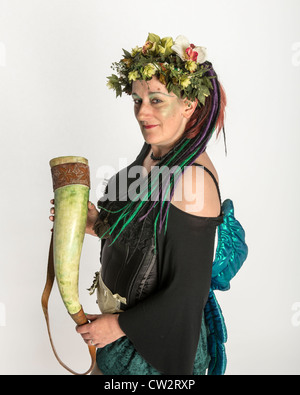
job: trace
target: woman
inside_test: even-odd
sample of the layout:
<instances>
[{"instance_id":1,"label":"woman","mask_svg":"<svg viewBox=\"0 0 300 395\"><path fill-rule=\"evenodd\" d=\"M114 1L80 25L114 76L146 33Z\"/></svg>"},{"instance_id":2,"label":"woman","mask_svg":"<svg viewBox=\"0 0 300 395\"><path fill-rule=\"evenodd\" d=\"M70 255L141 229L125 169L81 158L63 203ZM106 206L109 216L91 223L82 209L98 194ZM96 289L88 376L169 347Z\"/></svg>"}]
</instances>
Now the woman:
<instances>
[{"instance_id":1,"label":"woman","mask_svg":"<svg viewBox=\"0 0 300 395\"><path fill-rule=\"evenodd\" d=\"M132 95L135 115L144 138L145 143L135 161L109 180L105 195L98 202L99 213L90 201L86 233L101 237L101 273L96 273L92 289L97 289L98 301L102 315L87 315L91 323L76 328L86 343L97 345L97 366L103 374L205 374L211 359L207 344L208 331L203 313L210 291L215 242L216 228L223 222L223 217L217 173L206 151L206 146L214 131L218 134L223 126L226 99L224 92L210 63L205 60L205 49L189 43L185 37L180 36L174 41L169 37L161 39L156 35L150 33L144 47L134 48L130 53L124 50L124 58L114 66L119 75L112 74L107 85L116 91L118 97L123 92ZM140 177L133 177L137 170L141 168Z\"/></svg>"}]
</instances>

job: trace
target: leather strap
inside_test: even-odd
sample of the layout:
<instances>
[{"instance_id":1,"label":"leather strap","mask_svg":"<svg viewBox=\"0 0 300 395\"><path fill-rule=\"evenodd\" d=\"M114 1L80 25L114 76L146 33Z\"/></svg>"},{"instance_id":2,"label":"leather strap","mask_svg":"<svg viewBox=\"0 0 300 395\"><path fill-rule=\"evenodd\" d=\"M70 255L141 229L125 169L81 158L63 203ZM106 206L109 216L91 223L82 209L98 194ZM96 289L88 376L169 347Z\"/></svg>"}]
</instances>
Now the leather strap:
<instances>
[{"instance_id":1,"label":"leather strap","mask_svg":"<svg viewBox=\"0 0 300 395\"><path fill-rule=\"evenodd\" d=\"M67 370L71 373L75 375L86 375L92 371L95 365L96 359L96 347L90 345L88 346L91 359L91 365L89 369L84 373L78 373L74 371L62 362L57 353L54 346L50 330L48 308L48 302L53 285L55 277L54 267L53 252L53 235L52 233L49 251L48 262L47 275L45 287L43 292L41 301L44 314L47 326L47 329L52 349L56 358L61 365ZM80 325L88 323L88 319L87 321L86 317L84 321L81 319L80 323L76 322ZM76 321L75 316L70 316Z\"/></svg>"}]
</instances>

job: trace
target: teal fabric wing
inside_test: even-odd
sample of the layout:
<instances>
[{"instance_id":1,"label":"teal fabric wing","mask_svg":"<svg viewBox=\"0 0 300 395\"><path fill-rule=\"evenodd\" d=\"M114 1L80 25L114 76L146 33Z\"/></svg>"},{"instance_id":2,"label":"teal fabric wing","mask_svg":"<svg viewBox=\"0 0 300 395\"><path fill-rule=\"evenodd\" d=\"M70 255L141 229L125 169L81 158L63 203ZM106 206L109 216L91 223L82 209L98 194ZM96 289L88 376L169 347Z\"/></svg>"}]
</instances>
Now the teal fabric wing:
<instances>
[{"instance_id":1,"label":"teal fabric wing","mask_svg":"<svg viewBox=\"0 0 300 395\"><path fill-rule=\"evenodd\" d=\"M220 306L219 305L214 293L211 289L204 311L206 324L209 330L209 334L207 339L208 349L211 358L208 369L208 375L224 375L226 368L227 360L224 343L226 343L227 339L227 332L225 323Z\"/></svg>"},{"instance_id":2,"label":"teal fabric wing","mask_svg":"<svg viewBox=\"0 0 300 395\"><path fill-rule=\"evenodd\" d=\"M218 242L212 272L212 282L211 287L214 291L216 289L224 291L230 289L230 281L237 273L246 259L248 254L248 248L245 242L245 231L234 215L234 210L233 203L230 199L226 199L222 205L222 211L224 215L223 219L223 223L218 226Z\"/></svg>"},{"instance_id":3,"label":"teal fabric wing","mask_svg":"<svg viewBox=\"0 0 300 395\"><path fill-rule=\"evenodd\" d=\"M222 205L223 219L223 223L218 226L218 241L214 263L213 261L211 287L206 305L204 311L206 323L209 329L208 342L208 346L211 359L208 371L208 375L224 375L226 368L227 360L224 343L227 341L227 332L224 317L213 290L220 290L224 291L230 289L230 281L237 273L246 259L248 254L248 247L245 241L245 232L242 226L234 215L234 208L233 203L230 199L226 199Z\"/></svg>"}]
</instances>

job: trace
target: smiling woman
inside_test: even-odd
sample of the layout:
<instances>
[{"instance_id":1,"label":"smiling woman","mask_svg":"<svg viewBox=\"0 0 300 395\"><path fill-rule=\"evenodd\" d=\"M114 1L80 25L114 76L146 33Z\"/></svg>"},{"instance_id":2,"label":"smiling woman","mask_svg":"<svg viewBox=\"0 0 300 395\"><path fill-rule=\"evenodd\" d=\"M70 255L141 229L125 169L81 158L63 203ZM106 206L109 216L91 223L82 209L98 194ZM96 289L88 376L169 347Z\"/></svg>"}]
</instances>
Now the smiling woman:
<instances>
[{"instance_id":1,"label":"smiling woman","mask_svg":"<svg viewBox=\"0 0 300 395\"><path fill-rule=\"evenodd\" d=\"M186 100L181 100L174 94L169 94L165 85L160 82L157 77L153 77L150 81L137 81L133 82L133 91L132 95L135 104L134 111L142 132L144 138L147 143L151 144L153 153L156 157L160 157L167 153L181 138L186 126L188 120L192 114L197 104L196 101L192 103Z\"/></svg>"},{"instance_id":2,"label":"smiling woman","mask_svg":"<svg viewBox=\"0 0 300 395\"><path fill-rule=\"evenodd\" d=\"M241 266L247 254L243 228L235 219L232 202L227 199L222 205L217 172L206 152L207 145L214 132L218 135L223 126L226 97L211 63L205 60L205 48L191 44L181 35L174 41L169 37L162 38L150 33L144 45L124 52L124 58L114 66L118 73L108 77L108 86L116 91L117 97L124 93L132 95L135 115L145 141L135 161L110 179L107 186L116 185L117 196L111 199L106 192L98 203L99 214L94 206L89 206L87 231L101 238L101 269L95 276L91 291L97 290L98 302L102 315L88 315L90 323L77 328L86 343L97 345L97 366L104 375L163 374L224 374L226 358L223 344L226 340L226 330L222 315L213 292L217 288L228 289L229 281ZM144 173L137 193L131 193L137 179L128 176L136 166L143 167ZM195 191L193 201L187 198L186 189ZM216 257L214 261L216 228L219 236ZM199 197L201 202L196 209L194 204Z\"/></svg>"}]
</instances>

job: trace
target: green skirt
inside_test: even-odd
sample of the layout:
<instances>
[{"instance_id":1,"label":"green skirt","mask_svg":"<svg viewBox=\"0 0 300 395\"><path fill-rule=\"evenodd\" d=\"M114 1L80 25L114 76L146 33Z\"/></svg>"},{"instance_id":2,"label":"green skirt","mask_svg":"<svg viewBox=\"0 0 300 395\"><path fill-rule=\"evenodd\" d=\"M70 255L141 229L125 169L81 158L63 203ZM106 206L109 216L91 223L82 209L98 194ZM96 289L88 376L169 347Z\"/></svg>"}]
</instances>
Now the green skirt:
<instances>
[{"instance_id":1,"label":"green skirt","mask_svg":"<svg viewBox=\"0 0 300 395\"><path fill-rule=\"evenodd\" d=\"M97 349L97 364L99 368L104 375L161 375L162 373L158 372L155 368L145 361L145 360L135 349L133 345L128 338L125 336L102 348ZM194 363L193 375L205 375L210 361L207 344L208 329L205 324L204 318L202 318L201 332Z\"/></svg>"}]
</instances>

